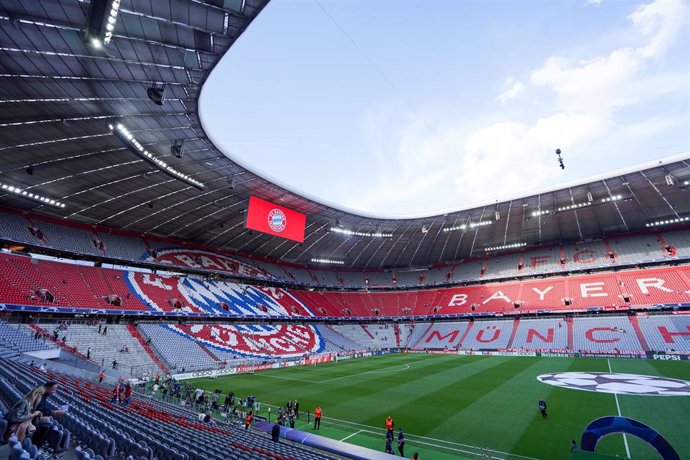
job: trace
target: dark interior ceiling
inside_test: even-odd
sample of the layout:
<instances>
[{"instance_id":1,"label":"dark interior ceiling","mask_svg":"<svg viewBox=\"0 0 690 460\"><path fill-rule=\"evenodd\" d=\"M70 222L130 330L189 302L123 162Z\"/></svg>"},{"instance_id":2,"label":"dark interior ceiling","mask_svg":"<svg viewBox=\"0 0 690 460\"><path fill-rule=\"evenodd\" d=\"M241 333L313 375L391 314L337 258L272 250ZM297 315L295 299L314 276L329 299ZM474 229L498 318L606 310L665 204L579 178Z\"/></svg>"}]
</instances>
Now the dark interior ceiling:
<instances>
[{"instance_id":1,"label":"dark interior ceiling","mask_svg":"<svg viewBox=\"0 0 690 460\"><path fill-rule=\"evenodd\" d=\"M648 221L690 216L690 195L685 189L690 176L690 161L677 159L651 168L533 196L421 219L379 220L349 214L299 196L249 172L225 157L208 139L198 119L198 95L208 74L269 0L123 0L111 44L99 50L87 45L84 38L90 2L85 0L0 0L0 181L65 202L65 208L56 208L0 190L0 202L10 206L77 221L173 237L291 262L308 263L312 257L342 259L347 267L377 268L423 266L483 254L486 247L521 242L531 244L581 240L613 233L642 230ZM306 239L301 244L244 229L246 205L251 194L307 214ZM107 123L123 122L145 147L178 170L206 184L202 192L157 170L126 149L109 131ZM391 238L348 236L327 231L337 223L352 231L393 233ZM166 103L160 107L147 98L148 86L166 84ZM442 229L480 221L492 221L490 225L447 232ZM181 160L172 156L170 148L176 140L184 140L185 152ZM589 201L593 204L578 209L558 212L560 207ZM621 195L621 201L601 202L611 195ZM549 210L549 214L533 217L535 210Z\"/></svg>"}]
</instances>

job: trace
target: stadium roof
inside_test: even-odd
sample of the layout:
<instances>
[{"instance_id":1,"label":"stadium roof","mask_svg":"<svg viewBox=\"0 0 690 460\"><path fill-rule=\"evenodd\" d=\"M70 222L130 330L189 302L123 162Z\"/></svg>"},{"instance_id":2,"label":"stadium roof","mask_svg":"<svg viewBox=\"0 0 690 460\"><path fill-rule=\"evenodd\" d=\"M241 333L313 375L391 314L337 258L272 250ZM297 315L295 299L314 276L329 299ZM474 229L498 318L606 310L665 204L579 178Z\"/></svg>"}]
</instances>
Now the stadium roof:
<instances>
[{"instance_id":1,"label":"stadium roof","mask_svg":"<svg viewBox=\"0 0 690 460\"><path fill-rule=\"evenodd\" d=\"M15 207L67 219L200 242L285 261L309 264L311 257L343 260L346 267L380 268L430 265L484 254L485 248L519 243L532 244L581 240L613 233L644 230L647 223L690 217L690 199L686 192L690 179L690 155L681 155L638 170L616 172L606 177L518 198L426 218L386 220L358 216L300 196L242 168L223 155L206 136L198 117L198 95L210 71L266 4L266 0L122 0L111 43L97 49L85 37L91 3L78 0L61 1L17 0L3 2L0 16L0 182L65 203L62 209L0 189L0 201ZM248 196L257 195L308 215L305 242L301 244L245 230L244 223ZM205 184L203 189L163 173L126 148L107 126L121 124L149 151L182 174ZM165 85L165 103L157 106L147 95L147 89ZM383 237L351 235L329 231L334 227L364 234L391 234ZM172 155L171 145L184 143L182 159Z\"/></svg>"}]
</instances>

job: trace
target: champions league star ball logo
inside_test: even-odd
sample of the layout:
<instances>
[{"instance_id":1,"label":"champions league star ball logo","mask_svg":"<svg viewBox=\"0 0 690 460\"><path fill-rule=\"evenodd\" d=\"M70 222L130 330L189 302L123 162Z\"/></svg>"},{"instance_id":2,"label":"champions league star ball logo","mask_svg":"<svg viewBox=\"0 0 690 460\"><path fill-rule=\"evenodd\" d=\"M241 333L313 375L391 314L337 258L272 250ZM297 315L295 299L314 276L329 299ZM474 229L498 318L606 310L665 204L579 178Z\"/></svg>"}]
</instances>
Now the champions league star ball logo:
<instances>
[{"instance_id":1,"label":"champions league star ball logo","mask_svg":"<svg viewBox=\"0 0 690 460\"><path fill-rule=\"evenodd\" d=\"M536 379L546 384L577 390L608 393L628 395L655 396L690 396L690 382L676 379L653 376L629 374L591 372L564 372L539 375Z\"/></svg>"},{"instance_id":2,"label":"champions league star ball logo","mask_svg":"<svg viewBox=\"0 0 690 460\"><path fill-rule=\"evenodd\" d=\"M271 230L275 232L282 232L286 228L287 222L287 218L285 214L282 210L278 209L272 209L268 214L268 224Z\"/></svg>"}]
</instances>

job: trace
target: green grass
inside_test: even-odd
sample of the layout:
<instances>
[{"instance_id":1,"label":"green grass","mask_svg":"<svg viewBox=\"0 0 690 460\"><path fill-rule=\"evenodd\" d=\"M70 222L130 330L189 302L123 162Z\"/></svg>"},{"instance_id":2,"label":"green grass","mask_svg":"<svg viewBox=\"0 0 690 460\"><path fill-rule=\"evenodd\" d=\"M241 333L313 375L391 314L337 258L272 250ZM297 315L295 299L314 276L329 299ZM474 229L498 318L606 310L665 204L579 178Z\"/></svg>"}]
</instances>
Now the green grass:
<instances>
[{"instance_id":1,"label":"green grass","mask_svg":"<svg viewBox=\"0 0 690 460\"><path fill-rule=\"evenodd\" d=\"M609 362L613 372L657 375L690 380L690 366L685 362L567 358L542 358L399 354L327 364L265 371L250 375L229 376L214 380L200 379L192 383L209 390L233 391L240 397L252 394L263 404L261 415L266 415L266 405L284 405L288 399L299 399L301 412L310 411L319 403L324 411L321 435L380 450L384 448L384 418L390 414L407 435L406 456L418 451L423 459L475 458L478 447L526 457L549 459L570 459L570 439L579 440L584 427L597 417L619 414L614 395L571 390L546 385L535 380L539 374L562 371L609 371ZM681 455L690 453L690 437L686 433L690 420L690 397L651 397L620 395L618 399L622 415L634 418L653 427L666 437ZM597 452L626 457L622 435L611 435L600 442ZM627 436L632 458L656 458L654 453L645 443ZM549 404L549 420L542 420L537 408L537 402L542 395ZM296 427L311 430L303 415ZM494 458L508 456L494 452Z\"/></svg>"}]
</instances>

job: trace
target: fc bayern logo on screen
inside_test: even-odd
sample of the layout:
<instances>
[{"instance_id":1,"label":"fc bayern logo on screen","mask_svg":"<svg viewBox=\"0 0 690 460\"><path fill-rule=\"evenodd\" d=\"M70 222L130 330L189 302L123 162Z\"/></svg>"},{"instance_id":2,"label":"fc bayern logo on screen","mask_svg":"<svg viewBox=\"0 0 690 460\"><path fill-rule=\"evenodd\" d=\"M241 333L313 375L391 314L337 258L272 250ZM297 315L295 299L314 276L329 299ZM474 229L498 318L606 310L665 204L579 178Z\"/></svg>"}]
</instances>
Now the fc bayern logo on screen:
<instances>
[{"instance_id":1,"label":"fc bayern logo on screen","mask_svg":"<svg viewBox=\"0 0 690 460\"><path fill-rule=\"evenodd\" d=\"M268 214L268 224L271 230L275 232L282 232L286 228L287 222L287 218L285 214L282 210L278 209L272 209Z\"/></svg>"}]
</instances>

